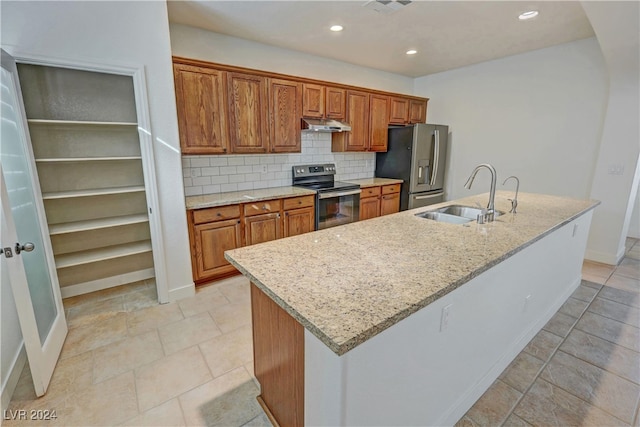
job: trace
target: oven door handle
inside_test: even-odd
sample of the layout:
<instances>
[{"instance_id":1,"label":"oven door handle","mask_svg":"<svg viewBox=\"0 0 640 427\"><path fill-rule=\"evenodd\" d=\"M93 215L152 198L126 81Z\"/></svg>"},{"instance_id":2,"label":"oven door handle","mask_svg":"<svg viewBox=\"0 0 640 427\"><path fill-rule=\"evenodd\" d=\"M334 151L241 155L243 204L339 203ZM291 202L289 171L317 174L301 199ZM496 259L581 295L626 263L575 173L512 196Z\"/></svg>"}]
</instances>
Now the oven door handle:
<instances>
[{"instance_id":1,"label":"oven door handle","mask_svg":"<svg viewBox=\"0 0 640 427\"><path fill-rule=\"evenodd\" d=\"M347 196L351 195L360 194L362 190L358 189L356 190L341 192L336 192L320 193L319 195L319 199L335 198L336 197Z\"/></svg>"}]
</instances>

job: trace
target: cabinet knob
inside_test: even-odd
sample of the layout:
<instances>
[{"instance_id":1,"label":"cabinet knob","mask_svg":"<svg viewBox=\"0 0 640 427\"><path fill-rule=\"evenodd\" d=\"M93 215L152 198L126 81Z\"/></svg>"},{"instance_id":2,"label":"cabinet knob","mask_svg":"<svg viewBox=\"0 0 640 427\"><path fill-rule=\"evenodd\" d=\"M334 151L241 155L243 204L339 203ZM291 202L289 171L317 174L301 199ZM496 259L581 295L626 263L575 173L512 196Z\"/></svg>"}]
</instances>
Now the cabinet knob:
<instances>
[{"instance_id":1,"label":"cabinet knob","mask_svg":"<svg viewBox=\"0 0 640 427\"><path fill-rule=\"evenodd\" d=\"M222 215L219 211L216 215L217 217L221 217Z\"/></svg>"}]
</instances>

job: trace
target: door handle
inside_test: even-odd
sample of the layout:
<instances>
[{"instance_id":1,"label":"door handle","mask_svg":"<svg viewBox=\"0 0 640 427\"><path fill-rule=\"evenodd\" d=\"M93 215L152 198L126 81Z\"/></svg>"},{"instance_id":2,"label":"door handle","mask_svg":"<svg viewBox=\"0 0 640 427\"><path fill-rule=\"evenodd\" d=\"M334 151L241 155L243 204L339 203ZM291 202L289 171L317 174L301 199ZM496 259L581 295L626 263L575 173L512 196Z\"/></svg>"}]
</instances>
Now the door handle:
<instances>
[{"instance_id":1,"label":"door handle","mask_svg":"<svg viewBox=\"0 0 640 427\"><path fill-rule=\"evenodd\" d=\"M429 185L433 186L435 183L438 171L439 156L440 152L440 147L439 130L434 130L434 156L432 174Z\"/></svg>"},{"instance_id":2,"label":"door handle","mask_svg":"<svg viewBox=\"0 0 640 427\"><path fill-rule=\"evenodd\" d=\"M32 242L28 242L23 245L21 245L18 243L16 243L15 248L15 253L19 255L22 251L26 252L30 252L34 250L35 246Z\"/></svg>"}]
</instances>

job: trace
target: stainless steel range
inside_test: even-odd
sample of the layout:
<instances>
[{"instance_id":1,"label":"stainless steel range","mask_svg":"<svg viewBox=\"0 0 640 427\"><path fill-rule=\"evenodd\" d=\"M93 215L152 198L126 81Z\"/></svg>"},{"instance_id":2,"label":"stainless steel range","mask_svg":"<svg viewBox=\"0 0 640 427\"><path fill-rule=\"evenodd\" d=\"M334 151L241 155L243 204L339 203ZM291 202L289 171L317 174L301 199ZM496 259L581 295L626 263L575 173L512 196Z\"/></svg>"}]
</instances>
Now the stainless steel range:
<instances>
[{"instance_id":1,"label":"stainless steel range","mask_svg":"<svg viewBox=\"0 0 640 427\"><path fill-rule=\"evenodd\" d=\"M352 222L359 221L360 186L356 184L335 181L334 176L336 172L335 164L317 164L313 165L302 165L293 167L293 185L315 190L316 194L315 228L318 230Z\"/></svg>"}]
</instances>

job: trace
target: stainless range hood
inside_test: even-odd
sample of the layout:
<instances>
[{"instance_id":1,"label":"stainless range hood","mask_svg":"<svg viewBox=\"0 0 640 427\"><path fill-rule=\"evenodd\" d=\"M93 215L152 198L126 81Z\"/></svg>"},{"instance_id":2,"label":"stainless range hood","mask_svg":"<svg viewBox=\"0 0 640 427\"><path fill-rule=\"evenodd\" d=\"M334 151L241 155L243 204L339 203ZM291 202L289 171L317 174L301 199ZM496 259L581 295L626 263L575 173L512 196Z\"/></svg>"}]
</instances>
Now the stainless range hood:
<instances>
[{"instance_id":1,"label":"stainless range hood","mask_svg":"<svg viewBox=\"0 0 640 427\"><path fill-rule=\"evenodd\" d=\"M302 121L302 131L329 132L334 132L351 131L351 126L345 123L330 119L319 119L304 118Z\"/></svg>"}]
</instances>

